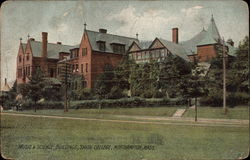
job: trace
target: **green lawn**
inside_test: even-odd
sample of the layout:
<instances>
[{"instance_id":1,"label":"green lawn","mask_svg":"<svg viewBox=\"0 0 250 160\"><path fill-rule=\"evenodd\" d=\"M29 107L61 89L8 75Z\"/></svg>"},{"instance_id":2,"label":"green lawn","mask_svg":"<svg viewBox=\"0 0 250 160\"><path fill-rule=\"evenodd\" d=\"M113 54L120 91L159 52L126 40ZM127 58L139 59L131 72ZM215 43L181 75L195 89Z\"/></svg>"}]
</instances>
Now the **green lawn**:
<instances>
[{"instance_id":1,"label":"green lawn","mask_svg":"<svg viewBox=\"0 0 250 160\"><path fill-rule=\"evenodd\" d=\"M238 107L228 109L228 112L225 116L223 108L221 107L198 107L198 112L197 110L198 117L203 118L210 118L227 119L249 119L249 111L248 106L236 106ZM195 115L195 110L190 108L185 112L184 117L194 117Z\"/></svg>"},{"instance_id":2,"label":"green lawn","mask_svg":"<svg viewBox=\"0 0 250 160\"><path fill-rule=\"evenodd\" d=\"M2 154L6 157L10 157L15 159L26 160L34 159L38 160L53 159L68 160L66 159L83 160L128 160L155 159L159 160L172 159L235 159L241 156L246 157L249 150L249 127L212 127L190 126L185 126L146 124L120 123L60 119L41 118L1 115L1 122ZM125 149L114 149L120 145L134 145L155 147L151 150ZM99 145L111 145L111 148L100 150L96 148ZM64 144L67 148L62 148ZM79 146L84 144L83 148ZM86 149L91 146L92 149Z\"/></svg>"}]
</instances>

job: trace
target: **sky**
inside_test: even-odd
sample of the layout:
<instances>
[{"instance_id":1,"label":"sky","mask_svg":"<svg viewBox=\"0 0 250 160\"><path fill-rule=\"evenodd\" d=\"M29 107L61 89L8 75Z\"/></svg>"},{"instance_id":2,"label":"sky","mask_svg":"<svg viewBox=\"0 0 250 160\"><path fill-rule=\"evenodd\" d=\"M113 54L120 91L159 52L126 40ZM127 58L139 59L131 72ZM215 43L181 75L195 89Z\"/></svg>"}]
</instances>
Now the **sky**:
<instances>
[{"instance_id":1,"label":"sky","mask_svg":"<svg viewBox=\"0 0 250 160\"><path fill-rule=\"evenodd\" d=\"M63 44L72 45L80 44L84 29L84 22L86 22L88 30L98 31L99 27L107 29L109 33L132 37L136 37L137 32L139 35L139 40L154 40L156 37L171 40L172 34L172 28L179 27L179 41L188 40L200 32L203 28L207 29L212 13L221 36L226 40L230 37L234 41L236 46L238 46L239 41L249 34L249 13L247 4L243 1L239 0L214 0L178 1L174 0L168 1L139 1L134 0L126 1L96 1L6 1L2 4L0 12L1 26L0 34L1 60L1 84L3 84L5 77L11 85L15 80L16 76L16 60L21 37L23 43L27 43L27 35L41 42L41 32L48 32L48 42L55 43L59 41Z\"/></svg>"}]
</instances>

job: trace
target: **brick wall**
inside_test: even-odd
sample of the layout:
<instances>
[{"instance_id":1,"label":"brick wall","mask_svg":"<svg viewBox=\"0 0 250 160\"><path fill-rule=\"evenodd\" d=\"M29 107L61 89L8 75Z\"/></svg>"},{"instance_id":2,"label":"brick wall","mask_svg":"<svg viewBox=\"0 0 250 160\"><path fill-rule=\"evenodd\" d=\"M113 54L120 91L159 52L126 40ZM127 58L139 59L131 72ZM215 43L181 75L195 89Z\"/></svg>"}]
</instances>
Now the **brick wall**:
<instances>
[{"instance_id":1,"label":"brick wall","mask_svg":"<svg viewBox=\"0 0 250 160\"><path fill-rule=\"evenodd\" d=\"M122 55L118 54L112 54L97 52L93 52L92 54L92 58L91 69L92 67L91 74L91 88L93 88L95 83L98 78L98 76L102 73L103 73L105 65L107 65L108 64L113 66L114 67L118 66L121 61L122 57Z\"/></svg>"},{"instance_id":2,"label":"brick wall","mask_svg":"<svg viewBox=\"0 0 250 160\"><path fill-rule=\"evenodd\" d=\"M79 56L78 60L79 70L79 74L83 74L87 84L86 85L87 88L91 88L93 85L91 81L91 70L92 72L91 63L92 50L87 36L85 32L82 38L79 49ZM85 50L86 52L82 51ZM82 71L83 69L83 73Z\"/></svg>"},{"instance_id":3,"label":"brick wall","mask_svg":"<svg viewBox=\"0 0 250 160\"><path fill-rule=\"evenodd\" d=\"M205 45L203 46L198 46L197 49L197 53L199 62L202 62L207 61L217 56L217 51L216 53L215 45Z\"/></svg>"}]
</instances>

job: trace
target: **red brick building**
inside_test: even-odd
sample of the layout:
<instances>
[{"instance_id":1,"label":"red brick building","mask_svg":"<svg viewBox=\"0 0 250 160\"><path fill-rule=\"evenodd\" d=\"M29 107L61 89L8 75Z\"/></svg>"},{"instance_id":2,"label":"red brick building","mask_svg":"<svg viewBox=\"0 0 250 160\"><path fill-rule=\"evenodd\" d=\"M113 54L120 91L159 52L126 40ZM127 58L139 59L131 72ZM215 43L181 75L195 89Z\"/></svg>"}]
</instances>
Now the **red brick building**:
<instances>
[{"instance_id":1,"label":"red brick building","mask_svg":"<svg viewBox=\"0 0 250 160\"><path fill-rule=\"evenodd\" d=\"M54 79L57 75L57 64L60 55L62 59L62 56L66 54L69 55L70 51L73 47L74 46L63 45L59 42L55 43L48 43L48 33L44 32L42 32L42 41L37 41L33 38L29 38L26 43L22 43L20 39L20 43L17 58L17 69L16 76L17 84L25 83L29 81L28 77L31 77L39 67L44 73L46 77L54 77Z\"/></svg>"},{"instance_id":2,"label":"red brick building","mask_svg":"<svg viewBox=\"0 0 250 160\"><path fill-rule=\"evenodd\" d=\"M103 29L99 29L99 32L87 30L85 30L80 43L79 47L71 50L70 58L68 61L72 66L72 70L73 74L83 75L85 79L84 85L88 88L93 88L99 74L102 73L105 65L111 65L114 67L118 65L123 57L126 54L129 47L133 42L138 42L138 39L128 37L115 35L107 33L107 30Z\"/></svg>"},{"instance_id":3,"label":"red brick building","mask_svg":"<svg viewBox=\"0 0 250 160\"><path fill-rule=\"evenodd\" d=\"M179 42L178 32L178 28L172 28L172 42L161 38L156 38L152 41L140 41L135 38L109 34L106 29L99 29L99 32L87 30L85 29L79 45L73 46L63 45L59 42L55 43L48 43L48 34L45 32L42 33L42 41L36 41L32 38L28 39L27 43L20 43L17 58L17 84L28 82L28 76L32 76L37 68L41 68L47 77L55 77L60 78L56 75L60 74L60 64L66 61L70 64L70 69L72 74L77 76L84 77L84 81L81 83L81 87L93 88L98 77L103 71L105 65L111 65L114 67L118 65L123 57L129 55L130 58L135 59L137 63L146 62L152 59L159 61L163 60L169 54L181 57L182 58L187 61L193 61L204 62L208 61L219 54L218 49L221 45L221 38L213 18L213 16L207 30L204 29L199 33L189 40L185 41ZM228 48L228 55L234 56L235 49L233 46L233 41L231 40L226 43L226 47Z\"/></svg>"}]
</instances>

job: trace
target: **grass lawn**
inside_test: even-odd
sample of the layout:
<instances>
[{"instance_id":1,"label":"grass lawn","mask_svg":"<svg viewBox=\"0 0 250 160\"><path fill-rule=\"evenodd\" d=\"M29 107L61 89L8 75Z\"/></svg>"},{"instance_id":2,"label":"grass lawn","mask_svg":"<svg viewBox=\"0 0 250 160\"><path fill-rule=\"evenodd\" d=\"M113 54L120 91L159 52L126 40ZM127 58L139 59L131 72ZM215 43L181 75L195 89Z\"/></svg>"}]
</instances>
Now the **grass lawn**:
<instances>
[{"instance_id":1,"label":"grass lawn","mask_svg":"<svg viewBox=\"0 0 250 160\"><path fill-rule=\"evenodd\" d=\"M227 119L249 119L249 111L248 106L236 106L238 107L230 108L228 110L228 114L225 115L223 110L222 107L198 107L198 112L197 110L198 118L210 118ZM195 110L190 108L185 112L184 117L194 117L195 115Z\"/></svg>"},{"instance_id":2,"label":"grass lawn","mask_svg":"<svg viewBox=\"0 0 250 160\"><path fill-rule=\"evenodd\" d=\"M249 150L249 127L213 127L191 126L179 126L171 125L149 124L117 123L111 122L84 121L80 120L58 119L1 115L1 124L2 154L6 157L10 157L16 159L27 160L34 159L39 160L52 159L69 160L67 159L80 160L127 160L156 159L158 160L173 159L235 159L241 156L245 158ZM151 148L140 149L136 148L132 149L127 147L120 147L123 146L139 146Z\"/></svg>"}]
</instances>

